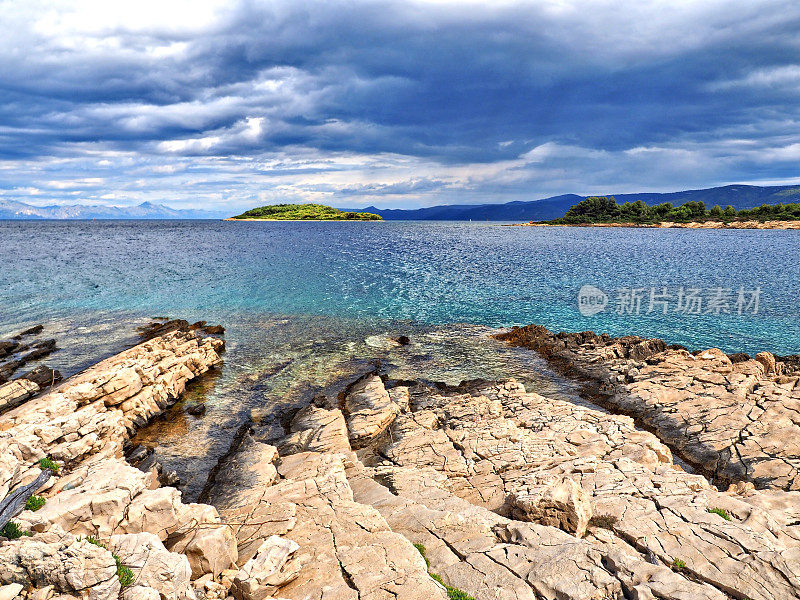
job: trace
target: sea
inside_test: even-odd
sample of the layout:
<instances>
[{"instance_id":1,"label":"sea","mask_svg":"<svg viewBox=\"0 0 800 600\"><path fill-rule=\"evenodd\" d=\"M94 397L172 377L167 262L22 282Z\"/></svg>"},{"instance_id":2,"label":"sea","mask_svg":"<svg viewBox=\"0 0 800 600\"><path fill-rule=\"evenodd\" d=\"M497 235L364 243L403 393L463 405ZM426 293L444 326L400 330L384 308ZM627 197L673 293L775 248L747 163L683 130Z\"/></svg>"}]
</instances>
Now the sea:
<instances>
[{"instance_id":1,"label":"sea","mask_svg":"<svg viewBox=\"0 0 800 600\"><path fill-rule=\"evenodd\" d=\"M178 470L185 496L197 498L210 468L227 449L234 432L256 413L275 412L331 390L345 378L376 367L394 378L417 378L454 384L464 379L515 376L541 393L578 400L572 383L557 378L532 352L504 347L489 336L497 328L537 323L556 331L585 331L659 338L694 349L717 347L729 352L800 354L800 231L534 227L516 227L494 222L387 221L383 222L245 222L190 220L182 221L0 221L0 338L41 322L60 348L45 361L68 376L138 341L136 328L159 316L225 325L227 348L223 368L192 387L175 410L140 434L138 442L157 446L163 463ZM204 402L208 409L204 417L189 416L180 407L187 402ZM401 347L393 339L405 334L412 343Z\"/></svg>"}]
</instances>

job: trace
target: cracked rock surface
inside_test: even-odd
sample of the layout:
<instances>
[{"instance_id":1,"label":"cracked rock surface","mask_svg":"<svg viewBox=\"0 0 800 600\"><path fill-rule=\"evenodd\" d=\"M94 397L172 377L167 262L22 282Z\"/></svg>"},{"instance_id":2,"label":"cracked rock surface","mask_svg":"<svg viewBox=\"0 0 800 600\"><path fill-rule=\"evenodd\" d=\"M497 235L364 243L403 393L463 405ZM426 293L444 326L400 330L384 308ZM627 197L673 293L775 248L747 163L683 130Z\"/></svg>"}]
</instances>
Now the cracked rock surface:
<instances>
[{"instance_id":1,"label":"cracked rock surface","mask_svg":"<svg viewBox=\"0 0 800 600\"><path fill-rule=\"evenodd\" d=\"M209 505L183 504L179 490L159 485L156 471L145 473L125 463L122 446L133 431L172 404L180 395L188 382L219 363L224 341L188 331L171 331L114 356L69 379L50 392L0 416L0 498L40 475L39 459L50 457L60 465L59 471L38 494L45 496L46 504L34 513L26 509L12 519L25 535L14 540L0 537L0 586L18 585L29 600L47 600L53 596L78 597L90 600L112 600L121 596L126 600L197 600L193 580L205 577L218 578L237 561L236 545L231 528L221 522L216 509ZM113 552L130 571L132 582L123 589Z\"/></svg>"},{"instance_id":2,"label":"cracked rock surface","mask_svg":"<svg viewBox=\"0 0 800 600\"><path fill-rule=\"evenodd\" d=\"M554 334L539 325L513 329L496 337L538 351L561 367L599 382L604 406L632 415L689 462L696 465L720 484L751 482L758 488L800 490L800 378L796 357L787 357L785 364L767 351L752 358L742 355L728 356L716 348L694 353L676 347L668 348L662 340L647 340L632 336L617 338L587 332L572 334Z\"/></svg>"},{"instance_id":3,"label":"cracked rock surface","mask_svg":"<svg viewBox=\"0 0 800 600\"><path fill-rule=\"evenodd\" d=\"M636 428L632 418L527 392L521 384L511 380L462 390L441 390L418 384L403 388L405 401L388 423L383 410L356 411L349 408L363 403L343 399L344 413L333 400L328 408L317 406L298 413L278 448L251 439L242 451L252 458L249 471L277 474L259 494L229 494L220 486L210 495L225 521L234 522L241 569L275 536L298 545L287 559L292 580L274 586L274 598L444 598L444 591L425 572L438 574L444 582L478 599L609 599L638 598L722 600L732 598L800 598L800 539L796 520L800 497L795 492L759 491L745 484L722 493L700 475L688 473L672 462L671 450L653 435ZM387 397L400 396L377 378L370 379L371 395L384 407ZM353 432L375 427L370 442L357 435L356 450L344 445ZM410 544L424 545L429 568ZM244 465L244 456L233 455L228 465Z\"/></svg>"}]
</instances>

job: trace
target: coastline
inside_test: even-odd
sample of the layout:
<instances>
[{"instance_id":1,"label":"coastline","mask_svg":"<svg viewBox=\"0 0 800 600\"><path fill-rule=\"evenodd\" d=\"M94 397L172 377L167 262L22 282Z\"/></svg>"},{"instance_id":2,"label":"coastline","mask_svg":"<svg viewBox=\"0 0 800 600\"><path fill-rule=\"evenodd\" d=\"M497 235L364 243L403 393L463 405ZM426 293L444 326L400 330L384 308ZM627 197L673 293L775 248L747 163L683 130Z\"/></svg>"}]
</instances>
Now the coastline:
<instances>
[{"instance_id":1,"label":"coastline","mask_svg":"<svg viewBox=\"0 0 800 600\"><path fill-rule=\"evenodd\" d=\"M655 228L706 229L762 229L800 230L800 221L763 221L749 220L747 221L735 221L727 222L717 221L695 222L663 222L651 224L645 224L629 222L625 223L586 223L578 224L534 223L517 223L505 225L506 226L553 227L588 227L623 228Z\"/></svg>"}]
</instances>

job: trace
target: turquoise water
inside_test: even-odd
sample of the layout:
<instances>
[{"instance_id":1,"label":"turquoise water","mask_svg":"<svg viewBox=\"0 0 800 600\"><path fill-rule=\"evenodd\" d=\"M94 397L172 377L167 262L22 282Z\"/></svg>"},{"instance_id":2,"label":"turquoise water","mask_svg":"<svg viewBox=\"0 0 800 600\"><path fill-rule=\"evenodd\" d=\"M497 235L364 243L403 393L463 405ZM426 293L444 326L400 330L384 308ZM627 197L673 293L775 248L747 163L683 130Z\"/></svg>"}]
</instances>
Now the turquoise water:
<instances>
[{"instance_id":1,"label":"turquoise water","mask_svg":"<svg viewBox=\"0 0 800 600\"><path fill-rule=\"evenodd\" d=\"M7 222L0 222L0 333L26 323L66 319L71 324L85 325L118 315L135 316L177 315L231 324L260 315L322 315L378 325L398 320L422 324L471 323L492 326L539 323L558 330L592 330L659 337L694 348L717 346L729 351L800 353L800 260L800 231L757 231L541 228L504 227L486 223L396 222L374 223L302 223L194 221L122 222ZM584 284L593 284L607 292L613 305L619 288L666 288L675 296L680 286L707 289L721 286L735 291L762 288L758 314L726 314L690 315L656 312L618 315L609 311L589 318L579 314L576 294Z\"/></svg>"},{"instance_id":2,"label":"turquoise water","mask_svg":"<svg viewBox=\"0 0 800 600\"><path fill-rule=\"evenodd\" d=\"M458 383L461 379L515 377L541 394L580 402L572 384L554 375L536 354L491 340L492 327L538 322L556 330L587 330L655 336L694 348L717 346L729 351L799 353L800 231L717 231L503 227L496 224L437 222L333 223L222 222L218 221L32 222L0 221L0 336L41 321L62 348L45 360L68 375L137 341L134 327L160 315L225 324L227 347L224 367L198 382L171 411L139 433L135 442L155 447L159 462L179 473L187 500L196 499L217 459L228 450L232 436L242 423L253 418L266 438L285 411L376 367L391 377ZM617 288L762 287L759 313L688 315L659 311L617 315L614 311ZM589 283L610 294L607 311L587 318L578 311L578 291ZM205 402L205 417L187 415L186 403ZM391 338L400 334L411 336L409 346L393 344Z\"/></svg>"}]
</instances>

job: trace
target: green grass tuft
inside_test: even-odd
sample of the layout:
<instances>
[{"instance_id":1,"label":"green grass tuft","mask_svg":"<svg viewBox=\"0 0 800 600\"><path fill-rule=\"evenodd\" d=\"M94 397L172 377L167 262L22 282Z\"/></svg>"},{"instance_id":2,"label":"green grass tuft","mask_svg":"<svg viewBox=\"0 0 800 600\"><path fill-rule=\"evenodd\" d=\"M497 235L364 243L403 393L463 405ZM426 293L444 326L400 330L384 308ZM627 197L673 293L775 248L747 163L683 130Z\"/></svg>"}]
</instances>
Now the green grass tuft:
<instances>
[{"instance_id":1,"label":"green grass tuft","mask_svg":"<svg viewBox=\"0 0 800 600\"><path fill-rule=\"evenodd\" d=\"M17 523L10 520L0 531L0 536L4 537L10 540L18 539L24 536L31 536L31 533L26 531L22 531Z\"/></svg>"},{"instance_id":2,"label":"green grass tuft","mask_svg":"<svg viewBox=\"0 0 800 600\"><path fill-rule=\"evenodd\" d=\"M709 508L708 511L710 513L716 514L718 515L727 521L731 521L731 517L728 511L724 509L720 508Z\"/></svg>"},{"instance_id":3,"label":"green grass tuft","mask_svg":"<svg viewBox=\"0 0 800 600\"><path fill-rule=\"evenodd\" d=\"M101 548L103 549L107 549L107 545L100 541L95 537L93 536L86 536L85 541L91 544ZM81 539L79 536L78 538L79 542Z\"/></svg>"},{"instance_id":4,"label":"green grass tuft","mask_svg":"<svg viewBox=\"0 0 800 600\"><path fill-rule=\"evenodd\" d=\"M426 564L426 568L430 569L430 562L426 555L426 549L424 545L420 544L413 544L423 558Z\"/></svg>"},{"instance_id":5,"label":"green grass tuft","mask_svg":"<svg viewBox=\"0 0 800 600\"><path fill-rule=\"evenodd\" d=\"M59 473L60 467L55 461L48 457L46 457L39 460L39 467L44 470L49 470L55 474Z\"/></svg>"},{"instance_id":6,"label":"green grass tuft","mask_svg":"<svg viewBox=\"0 0 800 600\"><path fill-rule=\"evenodd\" d=\"M448 594L449 600L475 600L475 598L462 591L452 587L445 585Z\"/></svg>"},{"instance_id":7,"label":"green grass tuft","mask_svg":"<svg viewBox=\"0 0 800 600\"><path fill-rule=\"evenodd\" d=\"M432 573L429 572L429 576L445 588L446 591L450 600L474 600L476 599L463 591L445 584L442 579L438 574ZM430 567L430 562L426 555L426 549L424 545L420 544L413 544L414 546L421 555L425 561L428 571Z\"/></svg>"},{"instance_id":8,"label":"green grass tuft","mask_svg":"<svg viewBox=\"0 0 800 600\"><path fill-rule=\"evenodd\" d=\"M27 510L34 511L34 512L40 509L45 505L46 501L45 497L33 495L26 499L25 508Z\"/></svg>"},{"instance_id":9,"label":"green grass tuft","mask_svg":"<svg viewBox=\"0 0 800 600\"><path fill-rule=\"evenodd\" d=\"M682 570L686 568L686 563L682 560L678 558L675 558L672 564L672 567L676 570Z\"/></svg>"}]
</instances>

